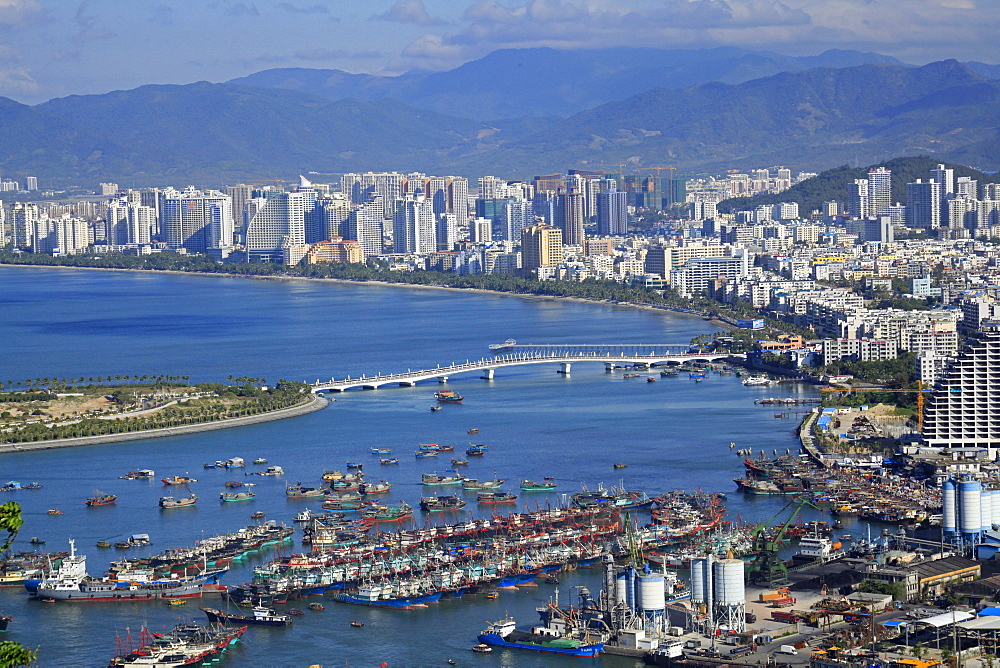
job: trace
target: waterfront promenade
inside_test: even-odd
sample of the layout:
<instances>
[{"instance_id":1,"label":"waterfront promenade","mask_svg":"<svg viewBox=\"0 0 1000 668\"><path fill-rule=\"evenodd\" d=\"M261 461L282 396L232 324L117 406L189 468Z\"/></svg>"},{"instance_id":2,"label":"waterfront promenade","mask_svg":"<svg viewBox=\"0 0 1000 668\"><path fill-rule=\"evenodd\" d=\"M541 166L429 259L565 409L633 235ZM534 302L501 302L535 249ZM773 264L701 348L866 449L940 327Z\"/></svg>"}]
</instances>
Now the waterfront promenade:
<instances>
[{"instance_id":1,"label":"waterfront promenade","mask_svg":"<svg viewBox=\"0 0 1000 668\"><path fill-rule=\"evenodd\" d=\"M12 444L0 444L0 454L6 453L71 447L131 441L181 435L251 425L308 414L325 408L329 402L326 398L316 394L311 394L306 400L294 406L279 410L255 415L181 426L141 431L73 438Z\"/></svg>"}]
</instances>

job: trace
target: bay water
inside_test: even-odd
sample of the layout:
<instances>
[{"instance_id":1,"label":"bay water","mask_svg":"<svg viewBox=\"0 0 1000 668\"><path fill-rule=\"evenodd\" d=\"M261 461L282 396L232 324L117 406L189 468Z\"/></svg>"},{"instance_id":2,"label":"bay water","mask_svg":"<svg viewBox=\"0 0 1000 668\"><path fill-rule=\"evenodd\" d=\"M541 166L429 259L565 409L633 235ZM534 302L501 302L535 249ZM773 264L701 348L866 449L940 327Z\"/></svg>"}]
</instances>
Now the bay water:
<instances>
[{"instance_id":1,"label":"bay water","mask_svg":"<svg viewBox=\"0 0 1000 668\"><path fill-rule=\"evenodd\" d=\"M422 493L420 473L445 472L451 455L415 460L417 443L452 444L458 454L472 441L489 445L488 455L470 460L468 477L507 479L506 489L520 494L515 511L555 503L583 486L622 484L654 494L676 489L728 492L729 520L759 521L779 514L787 499L742 497L730 479L742 475L741 460L729 445L769 452L797 448L797 414L753 404L764 396L815 396L815 390L794 383L780 389L744 387L736 376L713 374L698 384L686 377L625 379L595 363L573 363L571 376L558 375L556 364L498 369L492 382L472 373L453 376L447 385L466 399L432 413L437 383L334 394L328 408L305 416L234 429L123 443L0 455L0 479L41 482L43 488L2 494L22 505L26 523L12 551L28 551L33 535L45 540L45 550L66 549L72 537L97 576L122 552L94 547L98 539L121 540L134 533L149 533L154 544L129 554L153 553L247 526L255 510L288 525L305 506L319 511L319 501L287 501L285 484L318 485L324 469L345 469L346 461L363 461L369 478L394 483L386 502L405 500L415 507ZM717 328L699 318L599 304L409 287L50 268L0 267L0 380L163 374L225 383L227 376L309 381L428 368L488 355L487 345L513 338L520 343L606 344L683 343ZM468 651L486 622L509 613L524 627L537 621L535 610L553 595L554 585L538 584L486 600L479 595L412 610L365 608L325 601L325 611L307 611L287 628L251 628L220 662L224 666L375 666L446 665L519 666L574 665L578 660L507 650L479 656ZM181 619L205 620L197 605L218 605L216 598L172 608L153 603L46 604L29 599L22 588L0 589L0 613L15 616L4 638L38 648L42 666L100 666L113 656L116 635L168 628ZM253 477L257 498L247 503L219 503L226 480L245 479L242 472L202 468L203 463L238 456L250 461L261 456L284 469L284 477ZM199 479L189 487L201 498L196 507L163 511L156 506L159 496L179 493L158 479L185 473ZM582 569L559 576L563 602L578 585L600 590L600 569ZM518 480L555 476L560 487L552 494L526 494L517 490ZM235 585L249 579L253 565L274 555L266 552L229 572L222 582ZM120 495L115 505L87 509L83 501L96 490ZM391 447L401 464L380 468L371 447ZM154 481L123 481L117 476L142 467L156 470ZM633 666L636 661L602 656L598 665ZM487 516L492 510L469 503L467 514ZM418 513L413 522L441 522ZM297 534L290 551L304 551ZM55 506L65 514L46 515Z\"/></svg>"}]
</instances>

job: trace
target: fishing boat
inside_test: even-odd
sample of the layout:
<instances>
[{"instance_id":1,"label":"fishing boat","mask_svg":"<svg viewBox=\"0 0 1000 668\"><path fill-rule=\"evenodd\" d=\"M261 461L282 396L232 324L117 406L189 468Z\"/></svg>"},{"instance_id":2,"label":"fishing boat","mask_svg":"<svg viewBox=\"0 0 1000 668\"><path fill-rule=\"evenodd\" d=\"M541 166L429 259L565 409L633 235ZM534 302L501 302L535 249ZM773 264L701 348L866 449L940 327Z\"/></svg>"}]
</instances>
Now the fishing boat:
<instances>
[{"instance_id":1,"label":"fishing boat","mask_svg":"<svg viewBox=\"0 0 1000 668\"><path fill-rule=\"evenodd\" d=\"M363 502L360 497L356 498L335 497L329 498L323 502L322 507L327 510L331 510L343 512L351 512L363 510L369 505Z\"/></svg>"},{"instance_id":2,"label":"fishing boat","mask_svg":"<svg viewBox=\"0 0 1000 668\"><path fill-rule=\"evenodd\" d=\"M388 465L399 464L399 458L380 458L379 461L381 465Z\"/></svg>"},{"instance_id":3,"label":"fishing boat","mask_svg":"<svg viewBox=\"0 0 1000 668\"><path fill-rule=\"evenodd\" d=\"M457 473L454 475L446 475L442 476L435 473L431 473L429 474L422 474L421 479L421 484L427 486L438 486L460 484L466 479L463 475Z\"/></svg>"},{"instance_id":4,"label":"fishing boat","mask_svg":"<svg viewBox=\"0 0 1000 668\"><path fill-rule=\"evenodd\" d=\"M308 498L323 497L326 493L324 489L321 489L302 486L300 482L295 485L289 486L286 487L286 497L291 498Z\"/></svg>"},{"instance_id":5,"label":"fishing boat","mask_svg":"<svg viewBox=\"0 0 1000 668\"><path fill-rule=\"evenodd\" d=\"M623 469L628 467L627 463L618 462L613 464L613 468L616 469Z\"/></svg>"},{"instance_id":6,"label":"fishing boat","mask_svg":"<svg viewBox=\"0 0 1000 668\"><path fill-rule=\"evenodd\" d=\"M385 480L382 480L376 483L372 482L365 482L360 485L358 491L360 494L365 495L382 494L390 492L391 488L391 484Z\"/></svg>"},{"instance_id":7,"label":"fishing boat","mask_svg":"<svg viewBox=\"0 0 1000 668\"><path fill-rule=\"evenodd\" d=\"M196 495L192 494L188 497L176 498L172 496L164 496L159 499L159 507L164 509L192 506L197 502L198 498Z\"/></svg>"},{"instance_id":8,"label":"fishing boat","mask_svg":"<svg viewBox=\"0 0 1000 668\"><path fill-rule=\"evenodd\" d=\"M465 466L469 464L468 460L464 458L452 458L451 461L452 466Z\"/></svg>"},{"instance_id":9,"label":"fishing boat","mask_svg":"<svg viewBox=\"0 0 1000 668\"><path fill-rule=\"evenodd\" d=\"M404 519L413 515L413 508L405 502L400 502L399 506L388 506L380 505L369 507L362 511L361 519L366 522L392 522Z\"/></svg>"},{"instance_id":10,"label":"fishing boat","mask_svg":"<svg viewBox=\"0 0 1000 668\"><path fill-rule=\"evenodd\" d=\"M325 606L318 602L311 602L308 604L308 608L315 611L321 611L325 610Z\"/></svg>"},{"instance_id":11,"label":"fishing boat","mask_svg":"<svg viewBox=\"0 0 1000 668\"><path fill-rule=\"evenodd\" d=\"M464 479L462 482L462 486L463 490L471 491L490 490L500 489L506 480L501 479L497 479L481 482L476 479Z\"/></svg>"},{"instance_id":12,"label":"fishing boat","mask_svg":"<svg viewBox=\"0 0 1000 668\"><path fill-rule=\"evenodd\" d=\"M100 540L96 542L96 547L101 548L110 548L111 546L111 542L107 540Z\"/></svg>"},{"instance_id":13,"label":"fishing boat","mask_svg":"<svg viewBox=\"0 0 1000 668\"><path fill-rule=\"evenodd\" d=\"M29 541L30 544L35 545L41 545L45 544L46 540L38 537L32 537Z\"/></svg>"},{"instance_id":14,"label":"fishing boat","mask_svg":"<svg viewBox=\"0 0 1000 668\"><path fill-rule=\"evenodd\" d=\"M161 482L166 485L185 485L193 482L197 482L198 480L185 475L186 476L182 476L174 475L173 477L161 479Z\"/></svg>"},{"instance_id":15,"label":"fishing boat","mask_svg":"<svg viewBox=\"0 0 1000 668\"><path fill-rule=\"evenodd\" d=\"M355 470L359 470L363 469L363 463L351 462L347 462L346 466L349 469Z\"/></svg>"},{"instance_id":16,"label":"fishing boat","mask_svg":"<svg viewBox=\"0 0 1000 668\"><path fill-rule=\"evenodd\" d=\"M679 376L679 372L675 371L671 371L663 370L661 371L660 372L660 376L663 377L675 377Z\"/></svg>"},{"instance_id":17,"label":"fishing boat","mask_svg":"<svg viewBox=\"0 0 1000 668\"><path fill-rule=\"evenodd\" d=\"M84 503L89 507L93 507L113 504L118 497L118 495L112 494L102 494L98 492L95 492L94 496L89 497Z\"/></svg>"},{"instance_id":18,"label":"fishing boat","mask_svg":"<svg viewBox=\"0 0 1000 668\"><path fill-rule=\"evenodd\" d=\"M267 467L267 469L263 471L255 472L254 475L263 476L279 476L284 474L283 467L276 465L272 465Z\"/></svg>"},{"instance_id":19,"label":"fishing boat","mask_svg":"<svg viewBox=\"0 0 1000 668\"><path fill-rule=\"evenodd\" d=\"M16 481L9 481L0 486L0 491L17 491L23 489L23 487L20 482Z\"/></svg>"},{"instance_id":20,"label":"fishing boat","mask_svg":"<svg viewBox=\"0 0 1000 668\"><path fill-rule=\"evenodd\" d=\"M238 468L246 466L244 458L238 457L234 457L225 461L222 465L226 468Z\"/></svg>"},{"instance_id":21,"label":"fishing boat","mask_svg":"<svg viewBox=\"0 0 1000 668\"><path fill-rule=\"evenodd\" d=\"M134 646L130 633L124 640L120 637L116 638L117 655L110 660L109 667L135 666L166 667L193 665L213 665L221 659L215 656L223 652L240 638L246 630L246 626L235 627L203 626L189 622L179 624L169 633L154 633L144 626Z\"/></svg>"},{"instance_id":22,"label":"fishing boat","mask_svg":"<svg viewBox=\"0 0 1000 668\"><path fill-rule=\"evenodd\" d=\"M256 465L263 465L268 463L267 459L263 457L260 457L252 461Z\"/></svg>"},{"instance_id":23,"label":"fishing boat","mask_svg":"<svg viewBox=\"0 0 1000 668\"><path fill-rule=\"evenodd\" d=\"M224 492L220 494L220 500L224 502L234 502L252 500L255 496L255 492L251 491L243 491L239 492Z\"/></svg>"},{"instance_id":24,"label":"fishing boat","mask_svg":"<svg viewBox=\"0 0 1000 668\"><path fill-rule=\"evenodd\" d=\"M457 510L464 508L468 503L460 497L448 495L446 496L422 497L420 503L420 508L426 512L437 512Z\"/></svg>"},{"instance_id":25,"label":"fishing boat","mask_svg":"<svg viewBox=\"0 0 1000 668\"><path fill-rule=\"evenodd\" d=\"M466 431L469 434L475 434L479 433L479 429L477 428L472 428Z\"/></svg>"},{"instance_id":26,"label":"fishing boat","mask_svg":"<svg viewBox=\"0 0 1000 668\"><path fill-rule=\"evenodd\" d=\"M543 482L538 482L527 480L522 480L519 487L524 491L549 491L555 489L557 485L555 482L553 477L546 476L543 480Z\"/></svg>"},{"instance_id":27,"label":"fishing boat","mask_svg":"<svg viewBox=\"0 0 1000 668\"><path fill-rule=\"evenodd\" d=\"M387 448L379 448L371 447L371 454L391 454L393 449Z\"/></svg>"},{"instance_id":28,"label":"fishing boat","mask_svg":"<svg viewBox=\"0 0 1000 668\"><path fill-rule=\"evenodd\" d=\"M244 487L244 483L240 481L228 481L225 483L225 487L230 489Z\"/></svg>"},{"instance_id":29,"label":"fishing boat","mask_svg":"<svg viewBox=\"0 0 1000 668\"><path fill-rule=\"evenodd\" d=\"M477 493L477 503L484 504L497 504L512 503L516 502L517 496L503 491L485 491Z\"/></svg>"},{"instance_id":30,"label":"fishing boat","mask_svg":"<svg viewBox=\"0 0 1000 668\"><path fill-rule=\"evenodd\" d=\"M508 617L497 621L489 623L488 627L478 636L478 640L483 644L513 649L519 649L581 657L596 657L603 651L604 642L592 643L568 637L560 637L554 634L529 632L517 631L514 619Z\"/></svg>"},{"instance_id":31,"label":"fishing boat","mask_svg":"<svg viewBox=\"0 0 1000 668\"><path fill-rule=\"evenodd\" d=\"M295 515L294 521L299 522L307 522L311 521L314 516L310 509L306 508Z\"/></svg>"},{"instance_id":32,"label":"fishing boat","mask_svg":"<svg viewBox=\"0 0 1000 668\"><path fill-rule=\"evenodd\" d=\"M471 456L484 456L486 452L487 446L481 445L473 445L466 449L466 455Z\"/></svg>"},{"instance_id":33,"label":"fishing boat","mask_svg":"<svg viewBox=\"0 0 1000 668\"><path fill-rule=\"evenodd\" d=\"M258 605L253 607L249 615L227 612L207 607L200 608L207 616L210 622L223 624L232 623L250 625L281 626L288 626L291 622L291 615L283 614L265 606Z\"/></svg>"},{"instance_id":34,"label":"fishing boat","mask_svg":"<svg viewBox=\"0 0 1000 668\"><path fill-rule=\"evenodd\" d=\"M414 452L415 458L427 458L437 456L437 450L419 450Z\"/></svg>"},{"instance_id":35,"label":"fishing boat","mask_svg":"<svg viewBox=\"0 0 1000 668\"><path fill-rule=\"evenodd\" d=\"M49 515L60 515L64 514L62 510L57 508L52 508L47 511L48 516Z\"/></svg>"},{"instance_id":36,"label":"fishing boat","mask_svg":"<svg viewBox=\"0 0 1000 668\"><path fill-rule=\"evenodd\" d=\"M120 479L128 480L151 479L155 478L155 471L148 469L143 469L139 470L131 471L126 474L118 477Z\"/></svg>"},{"instance_id":37,"label":"fishing boat","mask_svg":"<svg viewBox=\"0 0 1000 668\"><path fill-rule=\"evenodd\" d=\"M266 514L262 511L257 511L251 514L251 519L264 519Z\"/></svg>"},{"instance_id":38,"label":"fishing boat","mask_svg":"<svg viewBox=\"0 0 1000 668\"><path fill-rule=\"evenodd\" d=\"M451 390L440 390L435 393L435 399L441 403L459 403L463 400L462 396Z\"/></svg>"}]
</instances>

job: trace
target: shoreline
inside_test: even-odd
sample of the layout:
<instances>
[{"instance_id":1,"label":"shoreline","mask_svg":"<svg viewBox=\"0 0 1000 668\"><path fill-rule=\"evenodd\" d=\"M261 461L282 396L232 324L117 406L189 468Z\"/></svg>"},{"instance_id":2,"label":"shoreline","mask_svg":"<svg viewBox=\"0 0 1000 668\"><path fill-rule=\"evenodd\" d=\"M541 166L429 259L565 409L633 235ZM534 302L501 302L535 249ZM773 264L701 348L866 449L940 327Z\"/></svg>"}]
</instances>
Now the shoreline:
<instances>
[{"instance_id":1,"label":"shoreline","mask_svg":"<svg viewBox=\"0 0 1000 668\"><path fill-rule=\"evenodd\" d=\"M0 444L0 455L12 453L134 441L173 436L245 426L300 416L321 410L331 402L320 394L311 393L308 400L290 407L256 415L182 426L116 434L110 434L24 443Z\"/></svg>"},{"instance_id":2,"label":"shoreline","mask_svg":"<svg viewBox=\"0 0 1000 668\"><path fill-rule=\"evenodd\" d=\"M413 284L374 280L356 280L333 278L315 278L299 276L254 276L214 272L194 272L171 270L136 269L4 263L0 263L0 267L26 267L48 269L123 272L150 274L167 274L183 276L198 276L266 281L300 281L354 285L374 285L386 287L439 290L486 295L506 296L532 300L549 301L562 301L633 309L702 319L718 327L732 331L735 327L710 314L694 313L674 307L590 299L579 297L544 295L500 291L477 288L464 288L439 285Z\"/></svg>"}]
</instances>

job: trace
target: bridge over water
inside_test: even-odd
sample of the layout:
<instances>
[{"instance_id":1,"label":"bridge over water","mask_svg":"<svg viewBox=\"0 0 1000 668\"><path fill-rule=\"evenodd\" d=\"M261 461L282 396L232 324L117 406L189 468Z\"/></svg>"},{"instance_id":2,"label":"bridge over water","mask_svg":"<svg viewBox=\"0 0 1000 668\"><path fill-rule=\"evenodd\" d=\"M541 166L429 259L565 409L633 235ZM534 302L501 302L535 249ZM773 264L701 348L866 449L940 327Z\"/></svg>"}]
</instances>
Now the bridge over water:
<instances>
[{"instance_id":1,"label":"bridge over water","mask_svg":"<svg viewBox=\"0 0 1000 668\"><path fill-rule=\"evenodd\" d=\"M729 360L734 358L745 359L744 354L692 352L688 345L672 344L635 344L590 346L580 345L518 345L509 341L504 344L490 346L494 356L426 369L386 374L379 373L326 381L317 380L312 386L312 392L339 392L354 389L377 389L384 386L415 386L418 382L435 380L445 384L451 376L463 373L478 373L483 380L493 380L498 369L525 365L554 364L558 373L569 375L573 363L603 363L608 371L627 365L646 367L672 363L681 364L688 362L713 362Z\"/></svg>"}]
</instances>

